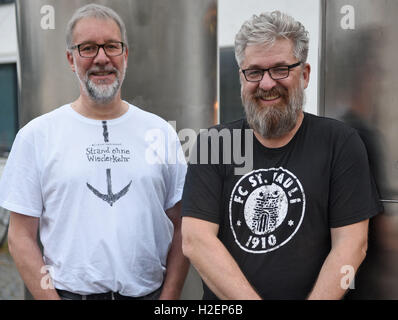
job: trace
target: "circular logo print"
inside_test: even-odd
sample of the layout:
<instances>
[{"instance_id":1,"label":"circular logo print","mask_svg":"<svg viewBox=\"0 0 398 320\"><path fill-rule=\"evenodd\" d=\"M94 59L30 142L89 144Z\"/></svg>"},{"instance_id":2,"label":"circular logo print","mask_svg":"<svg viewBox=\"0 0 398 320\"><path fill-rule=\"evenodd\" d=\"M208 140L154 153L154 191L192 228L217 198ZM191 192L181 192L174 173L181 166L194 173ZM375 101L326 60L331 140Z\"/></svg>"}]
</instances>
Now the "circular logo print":
<instances>
[{"instance_id":1,"label":"circular logo print","mask_svg":"<svg viewBox=\"0 0 398 320\"><path fill-rule=\"evenodd\" d=\"M255 253L264 253L275 250L285 244L292 238L299 228L302 222L305 211L305 196L304 191L300 182L292 173L285 169L281 168L272 168L268 169L261 169L253 171L243 176L236 184L232 192L229 204L229 212L230 224L235 240L239 247L248 252Z\"/></svg>"}]
</instances>

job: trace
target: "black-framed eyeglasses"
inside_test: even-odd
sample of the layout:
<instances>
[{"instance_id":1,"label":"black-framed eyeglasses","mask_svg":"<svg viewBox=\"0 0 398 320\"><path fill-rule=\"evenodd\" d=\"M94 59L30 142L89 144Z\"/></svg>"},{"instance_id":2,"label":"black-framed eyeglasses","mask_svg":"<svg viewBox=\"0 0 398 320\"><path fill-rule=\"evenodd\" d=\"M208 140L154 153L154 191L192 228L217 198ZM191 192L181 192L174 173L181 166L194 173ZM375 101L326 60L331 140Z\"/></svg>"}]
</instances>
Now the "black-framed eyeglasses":
<instances>
[{"instance_id":1,"label":"black-framed eyeglasses","mask_svg":"<svg viewBox=\"0 0 398 320\"><path fill-rule=\"evenodd\" d=\"M112 57L118 56L122 55L124 51L125 45L123 42L108 42L103 44L89 43L84 43L72 46L71 49L76 49L77 47L80 56L84 58L93 58L97 56L101 47L104 51L107 56Z\"/></svg>"},{"instance_id":2,"label":"black-framed eyeglasses","mask_svg":"<svg viewBox=\"0 0 398 320\"><path fill-rule=\"evenodd\" d=\"M274 80L280 80L289 77L290 70L300 65L301 61L291 65L285 66L277 66L266 69L254 69L256 68L241 70L244 75L245 79L249 82L258 82L262 80L265 72L268 72L269 76Z\"/></svg>"}]
</instances>

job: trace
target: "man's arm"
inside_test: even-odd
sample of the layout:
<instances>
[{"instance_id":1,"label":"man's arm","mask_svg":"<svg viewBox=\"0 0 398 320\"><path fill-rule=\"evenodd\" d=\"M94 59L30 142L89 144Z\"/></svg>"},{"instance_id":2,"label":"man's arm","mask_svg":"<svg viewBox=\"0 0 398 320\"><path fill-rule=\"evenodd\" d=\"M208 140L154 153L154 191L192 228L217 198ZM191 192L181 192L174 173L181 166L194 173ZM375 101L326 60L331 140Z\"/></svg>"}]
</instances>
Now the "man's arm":
<instances>
[{"instance_id":1,"label":"man's arm","mask_svg":"<svg viewBox=\"0 0 398 320\"><path fill-rule=\"evenodd\" d=\"M348 266L356 272L366 255L367 246L368 220L365 220L358 223L342 227L331 229L332 248L323 265L314 287L308 298L312 300L329 299L327 300L337 299L341 299L344 295L346 291L341 284L342 279L345 275L342 271L342 266Z\"/></svg>"},{"instance_id":2,"label":"man's arm","mask_svg":"<svg viewBox=\"0 0 398 320\"><path fill-rule=\"evenodd\" d=\"M168 254L167 261L166 274L162 292L159 299L164 300L180 299L181 293L189 267L189 260L183 255L182 250L181 221L181 202L178 202L175 206L167 210L166 213L174 225L174 233L172 243Z\"/></svg>"},{"instance_id":3,"label":"man's arm","mask_svg":"<svg viewBox=\"0 0 398 320\"><path fill-rule=\"evenodd\" d=\"M50 275L46 273L41 273L45 270L41 252L37 242L37 235L39 220L39 218L37 218L11 212L9 229L8 234L8 244L10 253L23 280L29 290L35 299L46 300L59 300L60 298L55 289L48 288L49 284L48 281L42 281L50 278ZM45 282L46 286L41 285Z\"/></svg>"},{"instance_id":4,"label":"man's arm","mask_svg":"<svg viewBox=\"0 0 398 320\"><path fill-rule=\"evenodd\" d=\"M217 236L219 227L217 224L191 217L183 217L182 227L183 241L183 252L190 260L206 284L220 299L253 300L262 299L252 287L233 258Z\"/></svg>"}]
</instances>

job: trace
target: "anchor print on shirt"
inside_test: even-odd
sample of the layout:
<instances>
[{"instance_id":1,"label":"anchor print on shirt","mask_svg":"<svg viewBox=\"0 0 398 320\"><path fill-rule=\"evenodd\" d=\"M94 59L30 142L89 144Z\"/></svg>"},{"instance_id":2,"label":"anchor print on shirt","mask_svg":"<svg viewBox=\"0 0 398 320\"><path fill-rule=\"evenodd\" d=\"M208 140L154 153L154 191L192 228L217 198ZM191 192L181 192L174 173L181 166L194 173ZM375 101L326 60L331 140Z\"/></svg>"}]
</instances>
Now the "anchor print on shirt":
<instances>
[{"instance_id":1,"label":"anchor print on shirt","mask_svg":"<svg viewBox=\"0 0 398 320\"><path fill-rule=\"evenodd\" d=\"M103 194L88 183L87 182L87 186L96 196L110 204L112 207L114 203L127 193L132 182L131 180L128 185L125 187L119 192L113 195L112 188L111 173L111 169L107 169L106 171L107 177L107 186L108 192L107 194Z\"/></svg>"},{"instance_id":2,"label":"anchor print on shirt","mask_svg":"<svg viewBox=\"0 0 398 320\"><path fill-rule=\"evenodd\" d=\"M109 142L109 134L107 126L107 122L106 121L102 121L103 127L103 132L104 140L105 142Z\"/></svg>"},{"instance_id":3,"label":"anchor print on shirt","mask_svg":"<svg viewBox=\"0 0 398 320\"><path fill-rule=\"evenodd\" d=\"M132 183L132 180L120 191L118 193L114 194L112 190L112 186L111 169L106 169L107 183L107 194L103 194L98 190L88 183L86 183L87 187L98 197L106 202L111 206L122 197L127 194ZM107 125L107 121L102 121L104 142L109 142L109 133Z\"/></svg>"}]
</instances>

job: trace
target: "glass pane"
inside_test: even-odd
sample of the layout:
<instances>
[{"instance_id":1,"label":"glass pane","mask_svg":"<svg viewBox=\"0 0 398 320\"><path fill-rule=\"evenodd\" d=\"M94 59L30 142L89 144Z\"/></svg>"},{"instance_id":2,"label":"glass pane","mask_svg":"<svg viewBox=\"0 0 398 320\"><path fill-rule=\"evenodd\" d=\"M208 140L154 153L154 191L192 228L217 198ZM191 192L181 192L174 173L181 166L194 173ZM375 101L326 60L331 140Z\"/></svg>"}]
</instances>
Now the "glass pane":
<instances>
[{"instance_id":1,"label":"glass pane","mask_svg":"<svg viewBox=\"0 0 398 320\"><path fill-rule=\"evenodd\" d=\"M233 47L220 48L220 123L224 123L239 119L244 117L244 110L241 102L240 93L239 68L236 62Z\"/></svg>"},{"instance_id":2,"label":"glass pane","mask_svg":"<svg viewBox=\"0 0 398 320\"><path fill-rule=\"evenodd\" d=\"M17 85L16 64L0 64L0 156L2 152L10 150L18 128L17 109Z\"/></svg>"}]
</instances>

